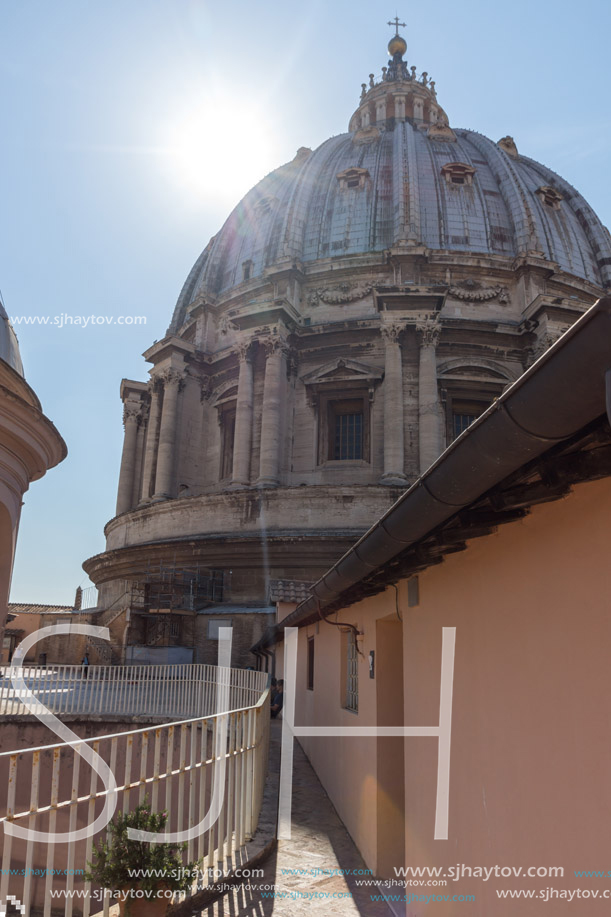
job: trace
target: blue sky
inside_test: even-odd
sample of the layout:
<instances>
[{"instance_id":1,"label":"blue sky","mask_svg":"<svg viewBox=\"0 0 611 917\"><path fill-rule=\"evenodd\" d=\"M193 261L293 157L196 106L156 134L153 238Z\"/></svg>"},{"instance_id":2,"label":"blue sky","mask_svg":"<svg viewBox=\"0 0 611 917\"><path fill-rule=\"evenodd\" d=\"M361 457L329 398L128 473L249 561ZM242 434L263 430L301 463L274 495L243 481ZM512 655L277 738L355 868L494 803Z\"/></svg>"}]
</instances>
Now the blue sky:
<instances>
[{"instance_id":1,"label":"blue sky","mask_svg":"<svg viewBox=\"0 0 611 917\"><path fill-rule=\"evenodd\" d=\"M80 565L85 558L104 549L103 526L113 516L122 440L120 378L146 379L148 367L140 354L165 332L180 288L196 257L244 193L266 173L292 158L299 146L315 147L332 135L344 132L368 75L384 66L395 6L361 0L299 3L190 0L24 0L1 4L2 211L0 257L0 287L10 316L145 316L145 326L20 326L18 333L27 378L68 444L69 457L25 494L11 600L70 604L78 583L88 584ZM397 7L408 46L407 59L435 79L439 98L453 126L475 129L495 139L511 133L521 152L545 163L578 187L607 225L611 222L610 139L608 38L611 16L608 4L518 0L502 6L479 0L438 0L428 8L412 3Z\"/></svg>"}]
</instances>

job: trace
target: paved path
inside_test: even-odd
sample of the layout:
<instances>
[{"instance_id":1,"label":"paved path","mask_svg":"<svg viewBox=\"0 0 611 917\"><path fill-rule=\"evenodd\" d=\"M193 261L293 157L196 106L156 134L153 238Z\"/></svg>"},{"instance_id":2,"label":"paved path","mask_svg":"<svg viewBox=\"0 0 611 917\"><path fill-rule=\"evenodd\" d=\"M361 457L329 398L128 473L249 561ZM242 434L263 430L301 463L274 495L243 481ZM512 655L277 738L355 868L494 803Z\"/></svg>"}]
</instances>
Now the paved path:
<instances>
[{"instance_id":1,"label":"paved path","mask_svg":"<svg viewBox=\"0 0 611 917\"><path fill-rule=\"evenodd\" d=\"M341 873L367 868L299 745L295 743L292 826L291 841L279 841L277 851L262 865L264 876L230 892L205 909L197 912L197 917L298 917L305 915L322 917L393 917L386 903L372 901L371 896L380 893L376 886L363 888L355 885L352 877ZM272 723L272 745L277 747L280 737L281 722ZM271 768L278 769L278 755L272 753ZM290 874L289 870L302 870L302 875Z\"/></svg>"}]
</instances>

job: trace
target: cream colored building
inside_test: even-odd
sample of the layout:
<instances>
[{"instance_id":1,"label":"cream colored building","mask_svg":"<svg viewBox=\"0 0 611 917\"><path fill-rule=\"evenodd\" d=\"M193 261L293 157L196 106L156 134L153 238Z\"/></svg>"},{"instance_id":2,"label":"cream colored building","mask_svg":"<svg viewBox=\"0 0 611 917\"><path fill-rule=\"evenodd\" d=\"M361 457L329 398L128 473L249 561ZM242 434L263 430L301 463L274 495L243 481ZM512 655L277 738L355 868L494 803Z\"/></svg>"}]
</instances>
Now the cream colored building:
<instances>
[{"instance_id":1,"label":"cream colored building","mask_svg":"<svg viewBox=\"0 0 611 917\"><path fill-rule=\"evenodd\" d=\"M530 159L508 135L497 142L454 125L442 107L433 81L404 59L406 44L398 34L389 44L390 62L364 85L347 130L313 150L301 148L293 160L268 175L247 194L200 256L181 291L166 336L146 351L149 379L121 382L125 430L116 512L106 527L106 551L83 564L101 593L100 623L110 623L116 658L214 661L219 621L240 619L255 640L270 621L269 579L315 580L409 486L466 427L599 297L611 279L610 235L578 192L549 168ZM233 660L245 664L249 659L245 640Z\"/></svg>"},{"instance_id":2,"label":"cream colored building","mask_svg":"<svg viewBox=\"0 0 611 917\"><path fill-rule=\"evenodd\" d=\"M281 621L255 649L276 652L277 674L285 677L284 717L295 697L297 727L326 727L330 735L298 738L372 873L396 883L386 888L396 914L405 917L505 917L606 911L610 895L607 873L576 875L582 864L599 862L611 842L608 772L611 765L609 655L611 651L609 537L611 502L611 400L605 398L611 372L611 298L596 305L442 455L441 459L312 587L312 594L298 604L279 603ZM283 664L286 627L299 628L295 687ZM370 727L429 728L428 735L366 735ZM445 760L449 795L436 798ZM442 690L444 628L450 673ZM447 813L446 831L435 837L437 814ZM500 897L498 891L529 892L528 898ZM407 869L408 886L398 888L399 869ZM364 729L361 735L338 735L343 728ZM408 879L420 868L425 887ZM429 885L429 867L442 879ZM404 892L415 894L410 902L398 902ZM490 869L486 880L474 868Z\"/></svg>"},{"instance_id":3,"label":"cream colored building","mask_svg":"<svg viewBox=\"0 0 611 917\"><path fill-rule=\"evenodd\" d=\"M16 336L4 308L0 302L0 634L3 634L7 615L7 605L23 496L32 481L37 480L66 457L66 445L54 425L44 414L37 396L25 380ZM10 651L10 638L5 648L3 636L3 650Z\"/></svg>"}]
</instances>

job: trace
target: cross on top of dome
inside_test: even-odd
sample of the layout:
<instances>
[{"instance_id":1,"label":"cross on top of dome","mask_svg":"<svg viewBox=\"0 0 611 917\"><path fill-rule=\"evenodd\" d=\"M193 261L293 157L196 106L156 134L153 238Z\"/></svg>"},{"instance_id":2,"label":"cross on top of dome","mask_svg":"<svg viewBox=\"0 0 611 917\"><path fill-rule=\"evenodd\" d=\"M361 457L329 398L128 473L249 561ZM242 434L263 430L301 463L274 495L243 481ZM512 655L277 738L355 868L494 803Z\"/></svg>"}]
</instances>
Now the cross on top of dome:
<instances>
[{"instance_id":1,"label":"cross on top of dome","mask_svg":"<svg viewBox=\"0 0 611 917\"><path fill-rule=\"evenodd\" d=\"M395 28L397 36L399 34L398 29L399 31L399 27L406 27L406 23L404 22L399 22L398 16L396 16L394 20L388 21L388 25L392 27L393 25Z\"/></svg>"}]
</instances>

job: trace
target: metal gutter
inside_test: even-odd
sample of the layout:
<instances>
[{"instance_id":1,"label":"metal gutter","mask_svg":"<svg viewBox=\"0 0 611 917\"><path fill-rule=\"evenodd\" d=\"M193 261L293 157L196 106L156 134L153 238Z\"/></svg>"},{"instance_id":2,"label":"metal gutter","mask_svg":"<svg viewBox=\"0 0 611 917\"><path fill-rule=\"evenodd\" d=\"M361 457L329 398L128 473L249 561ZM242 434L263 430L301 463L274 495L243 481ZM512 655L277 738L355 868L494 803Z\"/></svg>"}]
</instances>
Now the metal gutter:
<instances>
[{"instance_id":1,"label":"metal gutter","mask_svg":"<svg viewBox=\"0 0 611 917\"><path fill-rule=\"evenodd\" d=\"M415 544L510 475L554 445L572 436L606 411L606 373L611 367L611 298L606 297L596 303L471 425L361 538L312 586L312 594L277 626L278 633L286 626L298 626L341 597L342 593L407 548Z\"/></svg>"}]
</instances>

